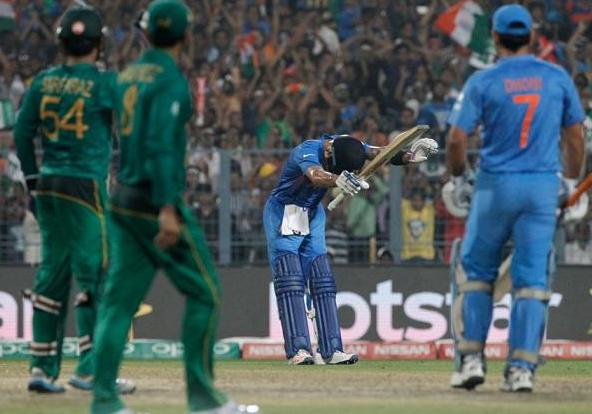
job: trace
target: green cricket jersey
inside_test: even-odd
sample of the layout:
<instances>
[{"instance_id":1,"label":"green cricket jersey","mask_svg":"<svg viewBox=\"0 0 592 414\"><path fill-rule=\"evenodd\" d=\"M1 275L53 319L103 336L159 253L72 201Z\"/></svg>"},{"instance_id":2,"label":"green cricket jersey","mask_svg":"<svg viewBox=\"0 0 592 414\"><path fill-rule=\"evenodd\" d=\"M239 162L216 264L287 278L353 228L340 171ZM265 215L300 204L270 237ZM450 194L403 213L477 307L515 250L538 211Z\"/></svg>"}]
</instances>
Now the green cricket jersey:
<instances>
[{"instance_id":1,"label":"green cricket jersey","mask_svg":"<svg viewBox=\"0 0 592 414\"><path fill-rule=\"evenodd\" d=\"M109 163L111 140L113 100L115 73L99 71L94 65L87 64L57 66L41 73L34 79L21 108L14 131L15 140L22 170L26 176L37 174L38 169L35 157L33 140L39 129L42 140L43 158L41 169L41 175L54 175L104 180L107 176Z\"/></svg>"},{"instance_id":2,"label":"green cricket jersey","mask_svg":"<svg viewBox=\"0 0 592 414\"><path fill-rule=\"evenodd\" d=\"M192 105L188 82L171 56L163 50L153 48L145 52L142 57L119 74L117 80L117 111L119 115L120 146L121 150L119 180L122 184L130 186L147 186L150 190L150 199L153 205L157 207L175 203L184 191L185 185L185 160L187 136L185 126L192 114Z\"/></svg>"}]
</instances>

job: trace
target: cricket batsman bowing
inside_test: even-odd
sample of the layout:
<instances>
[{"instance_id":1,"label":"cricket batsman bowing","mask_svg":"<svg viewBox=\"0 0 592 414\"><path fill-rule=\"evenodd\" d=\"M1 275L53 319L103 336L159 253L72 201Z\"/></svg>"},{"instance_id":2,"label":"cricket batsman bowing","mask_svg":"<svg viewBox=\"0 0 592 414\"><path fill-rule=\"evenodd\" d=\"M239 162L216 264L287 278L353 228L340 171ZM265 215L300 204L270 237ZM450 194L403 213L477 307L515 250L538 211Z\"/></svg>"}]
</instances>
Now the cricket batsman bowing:
<instances>
[{"instance_id":1,"label":"cricket batsman bowing","mask_svg":"<svg viewBox=\"0 0 592 414\"><path fill-rule=\"evenodd\" d=\"M468 80L453 110L450 120L451 130L447 145L447 161L455 186L462 188L468 136L481 124L483 144L480 153L480 166L459 260L455 273L456 296L453 307L453 322L457 359L457 366L450 383L453 387L471 389L484 382L485 368L483 350L492 318L492 289L502 257L502 249L508 240L513 240L515 252L511 264L513 303L510 319L509 352L502 389L510 392L531 391L546 321L546 311L551 292L549 276L560 181L558 173L562 170L560 146L564 149L565 174L570 187L574 187L582 165L585 152L582 125L584 114L573 83L565 70L529 55L532 30L532 19L527 10L520 5L507 5L498 9L493 16L493 35L500 59L494 67L473 74Z\"/></svg>"},{"instance_id":2,"label":"cricket batsman bowing","mask_svg":"<svg viewBox=\"0 0 592 414\"><path fill-rule=\"evenodd\" d=\"M320 353L326 364L352 364L358 361L357 355L344 353L337 312L335 281L327 253L325 239L325 213L321 201L329 188L338 187L347 195L353 196L363 189L369 189L368 183L354 174L362 168L366 160L375 157L382 148L371 147L352 137L326 134L317 139L307 140L292 150L285 164L278 184L269 197L264 210L263 218L266 233L269 259L272 270L274 286L285 344L286 355L291 365L310 364L314 363L308 329L304 299L305 287L308 283L315 309ZM409 151L399 151L391 160L392 165L400 165L425 161L429 155L437 152L438 144L430 138L421 138L413 144Z\"/></svg>"}]
</instances>

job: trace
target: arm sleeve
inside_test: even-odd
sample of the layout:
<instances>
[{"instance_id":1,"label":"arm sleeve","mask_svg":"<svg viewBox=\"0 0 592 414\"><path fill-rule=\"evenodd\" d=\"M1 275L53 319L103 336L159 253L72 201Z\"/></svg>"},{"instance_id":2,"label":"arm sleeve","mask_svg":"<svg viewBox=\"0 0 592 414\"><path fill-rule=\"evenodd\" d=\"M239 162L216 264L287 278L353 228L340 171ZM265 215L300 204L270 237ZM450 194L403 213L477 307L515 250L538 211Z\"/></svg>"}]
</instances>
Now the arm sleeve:
<instances>
[{"instance_id":1,"label":"arm sleeve","mask_svg":"<svg viewBox=\"0 0 592 414\"><path fill-rule=\"evenodd\" d=\"M38 174L38 167L36 162L34 140L41 121L39 116L40 94L38 88L38 82L35 80L32 84L24 99L23 103L19 112L14 130L14 138L18 157L21 164L21 168L26 178L30 176Z\"/></svg>"},{"instance_id":2,"label":"arm sleeve","mask_svg":"<svg viewBox=\"0 0 592 414\"><path fill-rule=\"evenodd\" d=\"M299 146L294 149L292 155L293 159L297 164L304 175L310 167L317 166L322 166L321 160L319 158L319 149L313 145L307 142L305 142Z\"/></svg>"},{"instance_id":3,"label":"arm sleeve","mask_svg":"<svg viewBox=\"0 0 592 414\"><path fill-rule=\"evenodd\" d=\"M462 129L465 133L470 134L477 128L482 114L482 103L478 86L479 79L473 75L469 78L457 100L454 106L448 122L450 126Z\"/></svg>"},{"instance_id":4,"label":"arm sleeve","mask_svg":"<svg viewBox=\"0 0 592 414\"><path fill-rule=\"evenodd\" d=\"M565 91L565 95L563 100L563 104L562 127L568 127L583 122L585 118L585 114L580 99L573 82L566 73L564 79Z\"/></svg>"},{"instance_id":5,"label":"arm sleeve","mask_svg":"<svg viewBox=\"0 0 592 414\"><path fill-rule=\"evenodd\" d=\"M117 91L116 78L117 80L116 73L111 71L106 72L102 73L102 86L99 91L100 97L101 107L106 110L115 110L116 102Z\"/></svg>"},{"instance_id":6,"label":"arm sleeve","mask_svg":"<svg viewBox=\"0 0 592 414\"><path fill-rule=\"evenodd\" d=\"M176 153L184 149L175 148L177 129L182 122L182 113L181 106L185 104L185 94L177 88L170 90L162 90L152 98L149 114L149 123L148 127L149 135L147 139L147 168L152 186L151 199L155 206L161 206L174 203L178 194L174 185L176 172L180 168L177 164Z\"/></svg>"}]
</instances>

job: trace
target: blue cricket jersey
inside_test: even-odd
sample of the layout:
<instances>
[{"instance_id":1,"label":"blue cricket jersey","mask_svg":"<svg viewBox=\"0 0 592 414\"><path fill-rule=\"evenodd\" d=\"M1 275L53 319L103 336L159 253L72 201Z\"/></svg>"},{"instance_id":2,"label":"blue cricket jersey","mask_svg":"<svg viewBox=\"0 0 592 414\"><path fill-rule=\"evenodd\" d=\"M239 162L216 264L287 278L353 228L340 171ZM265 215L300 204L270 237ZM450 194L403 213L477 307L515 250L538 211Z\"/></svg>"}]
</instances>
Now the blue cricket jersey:
<instances>
[{"instance_id":1,"label":"blue cricket jersey","mask_svg":"<svg viewBox=\"0 0 592 414\"><path fill-rule=\"evenodd\" d=\"M307 169L313 166L320 166L324 168L323 163L324 156L323 139L315 139L313 140L307 140L293 149L285 163L278 184L271 194L271 196L276 198L279 202L285 205L294 204L301 207L308 208L316 207L325 195L327 188L315 187L305 175Z\"/></svg>"},{"instance_id":2,"label":"blue cricket jersey","mask_svg":"<svg viewBox=\"0 0 592 414\"><path fill-rule=\"evenodd\" d=\"M565 70L558 66L528 55L503 58L492 68L477 72L468 79L454 107L448 123L470 134L481 124L483 145L480 151L480 168L488 172L558 172L562 167L559 144L562 127L568 127L584 121L585 115L573 82Z\"/></svg>"}]
</instances>

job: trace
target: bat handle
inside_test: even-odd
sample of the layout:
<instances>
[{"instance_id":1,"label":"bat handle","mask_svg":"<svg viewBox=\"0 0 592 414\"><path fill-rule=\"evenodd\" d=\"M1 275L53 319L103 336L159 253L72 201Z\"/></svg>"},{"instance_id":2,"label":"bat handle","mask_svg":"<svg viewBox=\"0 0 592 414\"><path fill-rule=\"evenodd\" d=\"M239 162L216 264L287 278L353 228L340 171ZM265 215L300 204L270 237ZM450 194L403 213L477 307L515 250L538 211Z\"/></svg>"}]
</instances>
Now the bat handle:
<instances>
[{"instance_id":1,"label":"bat handle","mask_svg":"<svg viewBox=\"0 0 592 414\"><path fill-rule=\"evenodd\" d=\"M333 211L342 201L345 197L343 193L341 193L336 197L329 203L328 208L329 211Z\"/></svg>"}]
</instances>

